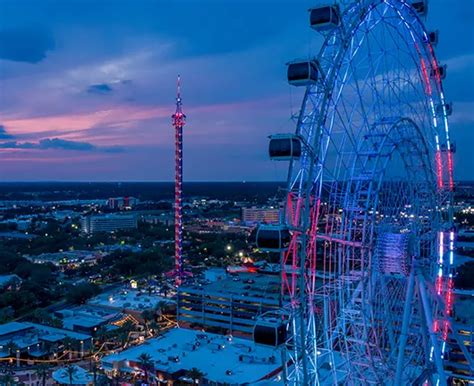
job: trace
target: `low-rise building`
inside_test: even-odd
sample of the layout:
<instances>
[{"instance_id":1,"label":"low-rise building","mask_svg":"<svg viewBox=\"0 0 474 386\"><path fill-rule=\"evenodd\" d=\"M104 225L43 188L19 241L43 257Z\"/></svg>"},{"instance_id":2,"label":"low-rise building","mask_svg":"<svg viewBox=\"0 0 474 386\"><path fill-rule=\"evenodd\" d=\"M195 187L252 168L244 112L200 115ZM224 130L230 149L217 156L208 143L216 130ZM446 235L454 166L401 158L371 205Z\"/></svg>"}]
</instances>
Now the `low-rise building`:
<instances>
[{"instance_id":1,"label":"low-rise building","mask_svg":"<svg viewBox=\"0 0 474 386\"><path fill-rule=\"evenodd\" d=\"M22 281L20 277L15 274L12 274L8 275L0 275L0 290L4 291L11 290L17 290L21 285Z\"/></svg>"},{"instance_id":2,"label":"low-rise building","mask_svg":"<svg viewBox=\"0 0 474 386\"><path fill-rule=\"evenodd\" d=\"M242 273L233 275L229 275L224 279L213 281L206 284L186 284L179 287L177 297L178 322L182 324L195 325L211 328L220 328L233 335L238 334L249 335L253 333L256 318L263 313L279 308L279 299L281 288L281 278L277 275L267 275L255 273Z\"/></svg>"},{"instance_id":3,"label":"low-rise building","mask_svg":"<svg viewBox=\"0 0 474 386\"><path fill-rule=\"evenodd\" d=\"M28 322L10 322L0 326L0 358L16 357L18 367L21 359L48 359L59 353L68 349L65 345L66 341L74 342L75 347L74 351L78 352L80 356L91 347L92 338L89 334L84 334L64 329Z\"/></svg>"},{"instance_id":4,"label":"low-rise building","mask_svg":"<svg viewBox=\"0 0 474 386\"><path fill-rule=\"evenodd\" d=\"M109 331L119 327L127 320L134 321L130 316L119 311L107 309L102 307L86 305L76 307L63 309L55 311L54 315L61 320L64 328L70 330L81 333L88 334L93 336L101 327L106 327Z\"/></svg>"},{"instance_id":5,"label":"low-rise building","mask_svg":"<svg viewBox=\"0 0 474 386\"><path fill-rule=\"evenodd\" d=\"M112 197L114 198L109 198L107 201L107 206L111 209L130 209L135 206L139 203L139 199L134 197Z\"/></svg>"},{"instance_id":6,"label":"low-rise building","mask_svg":"<svg viewBox=\"0 0 474 386\"><path fill-rule=\"evenodd\" d=\"M111 374L115 372L143 374L144 370L141 364L140 355L147 354L151 357L152 368L147 371L154 379L153 384L157 381L167 381L169 385L193 382L187 374L193 369L197 369L202 375L202 384L224 385L251 384L262 381L275 379L281 370L280 354L278 350L269 346L257 345L248 340L181 328L174 328L157 338L149 339L142 344L115 354L109 355L102 358L102 366L107 373Z\"/></svg>"},{"instance_id":7,"label":"low-rise building","mask_svg":"<svg viewBox=\"0 0 474 386\"><path fill-rule=\"evenodd\" d=\"M135 214L103 214L101 215L90 215L86 216L81 219L81 228L83 232L87 234L91 234L99 232L110 232L119 230L132 229L137 229L137 218Z\"/></svg>"},{"instance_id":8,"label":"low-rise building","mask_svg":"<svg viewBox=\"0 0 474 386\"><path fill-rule=\"evenodd\" d=\"M254 206L250 207L242 207L242 221L245 223L250 223L254 224L259 223L263 223L274 224L279 223L280 219L280 209L273 207L259 207Z\"/></svg>"},{"instance_id":9,"label":"low-rise building","mask_svg":"<svg viewBox=\"0 0 474 386\"><path fill-rule=\"evenodd\" d=\"M67 251L52 253L45 253L38 255L28 256L30 255L24 255L25 258L34 263L39 264L45 264L50 263L58 267L67 268L76 268L83 265L94 265L107 254L98 251L80 250L73 250L71 251Z\"/></svg>"},{"instance_id":10,"label":"low-rise building","mask_svg":"<svg viewBox=\"0 0 474 386\"><path fill-rule=\"evenodd\" d=\"M167 297L159 295L155 293L148 293L145 291L134 289L132 289L128 288L121 288L100 294L88 301L88 305L99 307L108 310L123 312L130 315L139 321L143 321L142 315L144 311L152 310L154 311L158 311L162 305L173 305L174 301Z\"/></svg>"}]
</instances>

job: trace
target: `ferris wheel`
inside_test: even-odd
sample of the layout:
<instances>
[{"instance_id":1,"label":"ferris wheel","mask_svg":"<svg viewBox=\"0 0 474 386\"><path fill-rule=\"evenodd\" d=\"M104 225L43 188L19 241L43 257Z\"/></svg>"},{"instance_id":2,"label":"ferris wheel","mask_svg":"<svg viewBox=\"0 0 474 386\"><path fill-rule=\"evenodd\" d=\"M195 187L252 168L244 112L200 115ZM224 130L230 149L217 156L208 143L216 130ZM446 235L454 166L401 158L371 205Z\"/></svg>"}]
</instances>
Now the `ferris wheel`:
<instances>
[{"instance_id":1,"label":"ferris wheel","mask_svg":"<svg viewBox=\"0 0 474 386\"><path fill-rule=\"evenodd\" d=\"M280 225L261 225L257 232L257 245L261 250L281 252L282 306L280 311L262 315L257 322L254 332L255 342L281 347L285 384L309 385L324 384L446 384L446 376L443 365L451 323L453 295L453 268L455 232L452 217L454 145L449 136L448 119L453 107L444 98L442 81L446 75L446 67L439 64L434 52L439 32L427 32L422 21L428 10L427 0L361 0L317 7L310 10L310 26L324 36L324 42L317 56L288 63L288 80L291 85L303 87L305 91L294 133L270 136L269 154L271 159L289 161L285 212Z\"/></svg>"}]
</instances>

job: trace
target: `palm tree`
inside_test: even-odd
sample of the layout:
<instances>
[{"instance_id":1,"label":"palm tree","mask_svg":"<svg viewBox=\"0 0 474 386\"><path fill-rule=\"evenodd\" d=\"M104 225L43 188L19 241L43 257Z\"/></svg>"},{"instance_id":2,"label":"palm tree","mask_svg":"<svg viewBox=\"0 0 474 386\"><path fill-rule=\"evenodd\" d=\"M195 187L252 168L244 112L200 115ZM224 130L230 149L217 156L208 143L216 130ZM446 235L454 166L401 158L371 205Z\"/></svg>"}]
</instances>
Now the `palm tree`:
<instances>
[{"instance_id":1,"label":"palm tree","mask_svg":"<svg viewBox=\"0 0 474 386\"><path fill-rule=\"evenodd\" d=\"M151 322L150 325L150 332L153 332L154 335L156 335L158 334L160 329L160 325L156 322Z\"/></svg>"},{"instance_id":2,"label":"palm tree","mask_svg":"<svg viewBox=\"0 0 474 386\"><path fill-rule=\"evenodd\" d=\"M11 373L9 373L2 375L0 378L0 384L3 386L3 385L8 386L13 386L15 381Z\"/></svg>"},{"instance_id":3,"label":"palm tree","mask_svg":"<svg viewBox=\"0 0 474 386\"><path fill-rule=\"evenodd\" d=\"M62 342L67 350L69 351L69 360L71 360L72 359L73 349L76 345L77 341L67 336L62 340Z\"/></svg>"},{"instance_id":4,"label":"palm tree","mask_svg":"<svg viewBox=\"0 0 474 386\"><path fill-rule=\"evenodd\" d=\"M36 375L42 380L42 386L46 386L46 379L49 375L49 366L45 364L40 364L37 369L36 371Z\"/></svg>"},{"instance_id":5,"label":"palm tree","mask_svg":"<svg viewBox=\"0 0 474 386\"><path fill-rule=\"evenodd\" d=\"M73 379L77 372L77 368L73 365L70 365L66 366L66 372L69 379L69 385L73 385Z\"/></svg>"},{"instance_id":6,"label":"palm tree","mask_svg":"<svg viewBox=\"0 0 474 386\"><path fill-rule=\"evenodd\" d=\"M105 326L101 326L95 333L96 341L100 342L101 344L108 340L109 336L110 336L110 332Z\"/></svg>"},{"instance_id":7,"label":"palm tree","mask_svg":"<svg viewBox=\"0 0 474 386\"><path fill-rule=\"evenodd\" d=\"M19 347L13 341L9 341L5 346L5 347L7 351L9 356L10 356L15 352L17 351Z\"/></svg>"},{"instance_id":8,"label":"palm tree","mask_svg":"<svg viewBox=\"0 0 474 386\"><path fill-rule=\"evenodd\" d=\"M141 366L144 371L145 375L145 382L148 383L149 377L149 371L153 369L153 365L152 358L149 354L146 353L142 353L138 358L139 361Z\"/></svg>"},{"instance_id":9,"label":"palm tree","mask_svg":"<svg viewBox=\"0 0 474 386\"><path fill-rule=\"evenodd\" d=\"M154 321L155 319L155 313L152 309L148 309L142 312L142 316L144 320L145 328L147 335L148 335L150 323Z\"/></svg>"},{"instance_id":10,"label":"palm tree","mask_svg":"<svg viewBox=\"0 0 474 386\"><path fill-rule=\"evenodd\" d=\"M197 368L194 367L186 372L186 376L192 379L197 384L200 382L204 374Z\"/></svg>"}]
</instances>

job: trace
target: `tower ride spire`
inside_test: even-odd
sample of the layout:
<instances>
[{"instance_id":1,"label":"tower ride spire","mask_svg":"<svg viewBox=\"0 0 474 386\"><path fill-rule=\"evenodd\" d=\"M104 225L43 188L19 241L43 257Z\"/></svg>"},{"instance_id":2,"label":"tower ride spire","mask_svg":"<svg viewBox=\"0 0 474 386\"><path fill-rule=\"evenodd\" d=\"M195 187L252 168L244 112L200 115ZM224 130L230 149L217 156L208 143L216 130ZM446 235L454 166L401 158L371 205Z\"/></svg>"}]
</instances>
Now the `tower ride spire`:
<instances>
[{"instance_id":1,"label":"tower ride spire","mask_svg":"<svg viewBox=\"0 0 474 386\"><path fill-rule=\"evenodd\" d=\"M172 124L175 129L175 279L177 286L182 282L183 274L182 256L183 234L183 223L182 192L183 170L183 127L185 124L186 117L182 111L181 88L181 82L180 77L178 74L177 83L176 110L172 117Z\"/></svg>"}]
</instances>

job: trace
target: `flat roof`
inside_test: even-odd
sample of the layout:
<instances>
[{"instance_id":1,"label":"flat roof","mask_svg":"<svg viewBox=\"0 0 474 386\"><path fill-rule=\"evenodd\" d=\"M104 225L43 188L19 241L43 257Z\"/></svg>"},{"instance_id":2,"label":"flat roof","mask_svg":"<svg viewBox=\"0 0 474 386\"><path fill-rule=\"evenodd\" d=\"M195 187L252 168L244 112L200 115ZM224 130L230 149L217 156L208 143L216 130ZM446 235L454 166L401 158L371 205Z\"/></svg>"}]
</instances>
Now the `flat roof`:
<instances>
[{"instance_id":1,"label":"flat roof","mask_svg":"<svg viewBox=\"0 0 474 386\"><path fill-rule=\"evenodd\" d=\"M34 327L36 329L45 332L49 335L55 336L60 335L64 337L66 336L78 340L86 340L91 339L91 336L89 335L68 330L39 324L28 322L24 322L25 325ZM41 340L45 338L45 336L41 336Z\"/></svg>"},{"instance_id":2,"label":"flat roof","mask_svg":"<svg viewBox=\"0 0 474 386\"><path fill-rule=\"evenodd\" d=\"M154 364L155 370L173 374L181 370L189 370L196 367L204 374L206 379L212 382L240 384L257 382L267 377L281 366L280 354L278 350L268 346L256 345L251 341L239 338L230 337L193 330L180 328L173 328L160 337L151 339L140 345L118 353L103 357L101 362L107 369L111 369L114 363L122 362L122 371L138 370L133 362L138 363L140 354L146 353L150 355Z\"/></svg>"},{"instance_id":3,"label":"flat roof","mask_svg":"<svg viewBox=\"0 0 474 386\"><path fill-rule=\"evenodd\" d=\"M88 305L105 306L120 309L125 309L141 311L149 309L156 308L161 302L172 303L173 301L168 298L155 294L148 295L148 293L139 290L126 288L120 288L115 290L100 294L88 301Z\"/></svg>"},{"instance_id":4,"label":"flat roof","mask_svg":"<svg viewBox=\"0 0 474 386\"><path fill-rule=\"evenodd\" d=\"M281 288L281 280L279 275L275 275L255 273L238 273L240 274L230 275L225 279L200 285L196 284L189 285L185 284L179 288L179 292L194 291L204 291L208 294L212 294L228 296L251 298L257 298L262 301L267 300L274 301L278 301Z\"/></svg>"},{"instance_id":5,"label":"flat roof","mask_svg":"<svg viewBox=\"0 0 474 386\"><path fill-rule=\"evenodd\" d=\"M26 323L16 322L11 322L0 325L0 336L1 336L17 332L18 332L32 327L25 324Z\"/></svg>"}]
</instances>

